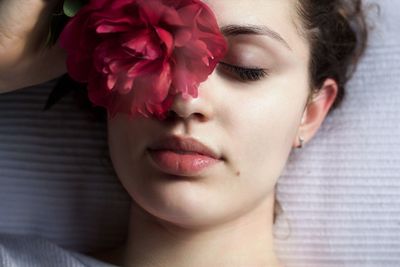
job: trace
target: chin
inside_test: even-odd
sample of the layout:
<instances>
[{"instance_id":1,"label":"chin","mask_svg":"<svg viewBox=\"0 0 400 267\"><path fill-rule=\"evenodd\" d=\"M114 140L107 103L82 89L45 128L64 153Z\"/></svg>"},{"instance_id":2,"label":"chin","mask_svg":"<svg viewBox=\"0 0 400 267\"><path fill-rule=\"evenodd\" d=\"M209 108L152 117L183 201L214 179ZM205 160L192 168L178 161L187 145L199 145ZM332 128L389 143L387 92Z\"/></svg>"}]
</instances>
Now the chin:
<instances>
[{"instance_id":1,"label":"chin","mask_svg":"<svg viewBox=\"0 0 400 267\"><path fill-rule=\"evenodd\" d=\"M182 227L189 228L193 228L204 227L218 222L226 211L226 207L222 208L221 204L223 203L222 199L217 199L221 197L221 193L211 189L204 183L194 183L190 181L182 180L177 180L168 182L155 182L151 184L140 185L138 190L130 190L132 199L138 207L144 211L153 218L160 221ZM157 180L156 177L150 180Z\"/></svg>"}]
</instances>

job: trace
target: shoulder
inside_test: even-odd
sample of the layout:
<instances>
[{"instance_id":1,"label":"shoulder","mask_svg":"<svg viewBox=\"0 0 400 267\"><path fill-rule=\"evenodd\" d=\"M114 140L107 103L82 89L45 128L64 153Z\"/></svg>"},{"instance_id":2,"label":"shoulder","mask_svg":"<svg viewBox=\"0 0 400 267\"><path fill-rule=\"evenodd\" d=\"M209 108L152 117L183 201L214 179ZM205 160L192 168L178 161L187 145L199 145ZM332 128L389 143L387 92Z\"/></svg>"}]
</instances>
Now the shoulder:
<instances>
[{"instance_id":1,"label":"shoulder","mask_svg":"<svg viewBox=\"0 0 400 267\"><path fill-rule=\"evenodd\" d=\"M38 237L7 234L0 234L0 266L8 267L15 266L19 267L30 266L35 266L48 267L52 266L67 267L89 267L93 266L106 267L112 266L91 258L62 248L44 239Z\"/></svg>"}]
</instances>

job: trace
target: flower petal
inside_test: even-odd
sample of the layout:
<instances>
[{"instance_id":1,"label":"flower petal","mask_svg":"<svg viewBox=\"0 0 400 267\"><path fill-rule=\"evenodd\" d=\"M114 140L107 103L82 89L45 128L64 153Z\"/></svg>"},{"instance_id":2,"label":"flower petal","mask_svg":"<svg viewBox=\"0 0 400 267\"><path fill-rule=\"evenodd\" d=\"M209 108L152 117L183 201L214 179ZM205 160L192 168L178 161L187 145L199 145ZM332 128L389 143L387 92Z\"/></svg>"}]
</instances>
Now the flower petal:
<instances>
[{"instance_id":1,"label":"flower petal","mask_svg":"<svg viewBox=\"0 0 400 267\"><path fill-rule=\"evenodd\" d=\"M154 116L158 118L165 118L166 112L172 104L174 95L181 94L185 97L198 97L198 87L214 70L218 61L225 55L227 48L226 40L220 32L215 16L207 5L198 0L90 0L68 23L61 36L61 45L68 53L67 64L68 70L72 78L80 82L88 82L88 92L90 100L96 105L105 107L112 116L120 112L132 115L139 114L147 117Z\"/></svg>"}]
</instances>

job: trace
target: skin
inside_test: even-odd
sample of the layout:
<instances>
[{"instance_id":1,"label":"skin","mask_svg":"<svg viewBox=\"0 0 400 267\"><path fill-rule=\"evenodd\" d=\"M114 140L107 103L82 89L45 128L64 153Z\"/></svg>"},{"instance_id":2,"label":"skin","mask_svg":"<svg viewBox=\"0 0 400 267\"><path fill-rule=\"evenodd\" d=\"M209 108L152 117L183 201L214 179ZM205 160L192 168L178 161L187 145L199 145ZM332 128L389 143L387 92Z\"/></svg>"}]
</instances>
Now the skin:
<instances>
[{"instance_id":1,"label":"skin","mask_svg":"<svg viewBox=\"0 0 400 267\"><path fill-rule=\"evenodd\" d=\"M259 81L243 82L236 76L220 67L199 88L199 97L186 99L176 96L172 109L176 113L174 119L166 122L143 118L132 120L121 114L108 121L110 153L118 176L133 200L129 235L125 247L100 258L125 266L153 266L196 267L217 266L221 267L250 266L265 267L282 266L274 251L273 231L274 188L292 149L299 145L298 136L304 137L306 143L313 137L322 123L337 94L337 84L331 79L326 80L318 94L313 94L310 101L309 68L310 50L308 41L301 35L294 0L240 0L207 0L216 15L220 26L250 24L267 26L281 35L287 44L265 35L247 34L227 37L231 49L223 61L233 65L269 69L269 75ZM209 169L196 179L169 180L152 166L146 156L146 147L166 133L195 138L206 144L223 155L225 160Z\"/></svg>"},{"instance_id":2,"label":"skin","mask_svg":"<svg viewBox=\"0 0 400 267\"><path fill-rule=\"evenodd\" d=\"M66 72L66 53L57 45L50 49L44 48L43 44L48 32L49 19L55 6L60 0L0 0L0 93L7 92L32 85L38 84L57 77Z\"/></svg>"}]
</instances>

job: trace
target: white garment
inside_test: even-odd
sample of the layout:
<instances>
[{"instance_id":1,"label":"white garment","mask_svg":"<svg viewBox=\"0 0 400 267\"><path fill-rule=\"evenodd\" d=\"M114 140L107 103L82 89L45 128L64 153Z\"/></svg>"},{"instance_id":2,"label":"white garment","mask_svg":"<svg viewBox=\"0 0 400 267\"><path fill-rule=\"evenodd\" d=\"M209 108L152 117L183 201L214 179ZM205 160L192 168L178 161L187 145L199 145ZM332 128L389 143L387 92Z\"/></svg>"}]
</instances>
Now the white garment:
<instances>
[{"instance_id":1,"label":"white garment","mask_svg":"<svg viewBox=\"0 0 400 267\"><path fill-rule=\"evenodd\" d=\"M88 256L79 253L71 252L41 238L6 234L0 234L0 267L117 267L117 266L102 262Z\"/></svg>"}]
</instances>

